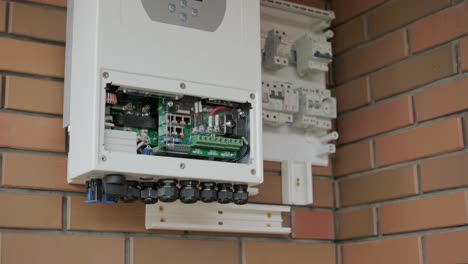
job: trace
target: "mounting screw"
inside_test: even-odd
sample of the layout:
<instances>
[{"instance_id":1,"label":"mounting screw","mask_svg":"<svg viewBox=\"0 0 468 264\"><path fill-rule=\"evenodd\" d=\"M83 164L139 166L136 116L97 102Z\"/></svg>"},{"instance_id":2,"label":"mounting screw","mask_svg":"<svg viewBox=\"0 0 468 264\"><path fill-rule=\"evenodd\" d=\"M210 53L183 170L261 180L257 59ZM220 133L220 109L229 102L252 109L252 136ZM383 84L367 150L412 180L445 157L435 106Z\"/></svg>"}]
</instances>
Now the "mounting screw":
<instances>
[{"instance_id":1,"label":"mounting screw","mask_svg":"<svg viewBox=\"0 0 468 264\"><path fill-rule=\"evenodd\" d=\"M183 169L181 170L185 169L186 166L185 163L180 163L180 169Z\"/></svg>"},{"instance_id":2,"label":"mounting screw","mask_svg":"<svg viewBox=\"0 0 468 264\"><path fill-rule=\"evenodd\" d=\"M251 172L252 175L256 175L256 170L254 169L252 169Z\"/></svg>"},{"instance_id":3,"label":"mounting screw","mask_svg":"<svg viewBox=\"0 0 468 264\"><path fill-rule=\"evenodd\" d=\"M180 83L180 87L181 89L185 89L186 88L186 84L184 83Z\"/></svg>"},{"instance_id":4,"label":"mounting screw","mask_svg":"<svg viewBox=\"0 0 468 264\"><path fill-rule=\"evenodd\" d=\"M107 161L107 158L104 154L102 157L101 155L101 159L103 162Z\"/></svg>"},{"instance_id":5,"label":"mounting screw","mask_svg":"<svg viewBox=\"0 0 468 264\"><path fill-rule=\"evenodd\" d=\"M251 99L255 99L255 94L251 93L250 96Z\"/></svg>"},{"instance_id":6,"label":"mounting screw","mask_svg":"<svg viewBox=\"0 0 468 264\"><path fill-rule=\"evenodd\" d=\"M108 77L109 79L109 73L107 72L103 72L103 78L107 79Z\"/></svg>"}]
</instances>

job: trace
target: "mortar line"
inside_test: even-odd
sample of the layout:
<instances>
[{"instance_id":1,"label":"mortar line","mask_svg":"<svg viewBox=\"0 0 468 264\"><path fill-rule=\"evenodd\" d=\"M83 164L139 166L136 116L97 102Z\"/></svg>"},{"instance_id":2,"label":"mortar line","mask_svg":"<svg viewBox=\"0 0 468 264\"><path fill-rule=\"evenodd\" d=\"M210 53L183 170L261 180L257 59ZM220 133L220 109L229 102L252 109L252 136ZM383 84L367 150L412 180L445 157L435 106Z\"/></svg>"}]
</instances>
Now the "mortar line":
<instances>
[{"instance_id":1,"label":"mortar line","mask_svg":"<svg viewBox=\"0 0 468 264\"><path fill-rule=\"evenodd\" d=\"M345 116L350 114L356 112L370 108L372 106L378 106L386 103L391 102L402 97L408 96L412 96L416 95L421 92L443 85L451 83L452 81L456 81L461 80L468 77L468 72L458 74L454 74L432 82L422 85L416 87L406 91L375 101L372 105L371 103L355 108L344 111L339 113L339 116Z\"/></svg>"},{"instance_id":2,"label":"mortar line","mask_svg":"<svg viewBox=\"0 0 468 264\"><path fill-rule=\"evenodd\" d=\"M354 243L372 242L381 241L385 241L395 239L405 238L418 236L425 237L430 235L454 232L468 231L468 225L462 225L460 226L455 226L439 228L435 228L431 229L416 231L402 233L392 234L387 234L382 236L378 236L361 238L347 239L335 241L337 245L342 245Z\"/></svg>"},{"instance_id":3,"label":"mortar line","mask_svg":"<svg viewBox=\"0 0 468 264\"><path fill-rule=\"evenodd\" d=\"M131 259L131 245L130 236L129 238L127 234L125 237L125 264L131 264L132 260Z\"/></svg>"},{"instance_id":4,"label":"mortar line","mask_svg":"<svg viewBox=\"0 0 468 264\"><path fill-rule=\"evenodd\" d=\"M58 6L52 5L48 5L48 4L32 2L17 0L9 0L9 1L18 3L30 6L42 7L43 8L55 10L65 11L68 9L65 7Z\"/></svg>"},{"instance_id":5,"label":"mortar line","mask_svg":"<svg viewBox=\"0 0 468 264\"><path fill-rule=\"evenodd\" d=\"M403 63L416 57L419 56L432 52L439 48L442 48L446 46L450 45L451 42L455 40L464 38L464 37L468 36L468 32L458 37L442 43L439 43L433 46L415 53L410 56L407 56L398 60L370 70L366 72L359 74L348 79L340 82L339 83L335 82L336 87L337 86L341 86L364 77L373 75L397 65Z\"/></svg>"},{"instance_id":6,"label":"mortar line","mask_svg":"<svg viewBox=\"0 0 468 264\"><path fill-rule=\"evenodd\" d=\"M43 76L35 74L24 73L12 71L4 70L0 70L0 74L4 74L5 76L9 76L24 77L39 80L53 81L60 82L64 83L64 78L58 77L53 77Z\"/></svg>"},{"instance_id":7,"label":"mortar line","mask_svg":"<svg viewBox=\"0 0 468 264\"><path fill-rule=\"evenodd\" d=\"M413 52L411 42L411 31L410 27L406 27L405 30L406 37L406 41L408 54L410 56L414 55L413 54Z\"/></svg>"},{"instance_id":8,"label":"mortar line","mask_svg":"<svg viewBox=\"0 0 468 264\"><path fill-rule=\"evenodd\" d=\"M429 17L445 11L456 6L460 4L461 3L458 3L454 5L448 5L440 9L438 9L424 15L424 16L416 18L406 23L388 31L379 34L374 36L373 37L369 34L367 39L342 51L338 53L336 53L336 56L340 56L354 49L356 49L360 47L364 44L370 42L372 42L382 37L393 33L403 29L407 27L411 27L412 26L416 23L421 21ZM333 26L332 29L333 30L338 27L350 22L355 19L356 19L360 16L367 16L373 11L371 10L369 11L361 14L350 19L343 23L336 25Z\"/></svg>"},{"instance_id":9,"label":"mortar line","mask_svg":"<svg viewBox=\"0 0 468 264\"><path fill-rule=\"evenodd\" d=\"M337 212L347 212L355 210L376 207L381 207L389 204L393 204L406 202L427 199L436 197L440 197L446 195L450 195L468 192L468 186L463 186L461 187L457 187L450 189L440 190L428 192L399 198L390 198L386 200L378 201L372 201L361 204L351 205L344 207L338 208Z\"/></svg>"},{"instance_id":10,"label":"mortar line","mask_svg":"<svg viewBox=\"0 0 468 264\"><path fill-rule=\"evenodd\" d=\"M25 41L42 44L45 44L58 47L65 47L65 42L61 41L56 41L38 38L27 36L10 33L4 32L0 32L0 36L1 38L5 38L17 40Z\"/></svg>"},{"instance_id":11,"label":"mortar line","mask_svg":"<svg viewBox=\"0 0 468 264\"><path fill-rule=\"evenodd\" d=\"M345 175L338 178L337 181L338 182L349 179L356 178L363 176L367 176L386 171L394 170L409 166L413 166L425 161L429 161L433 160L440 159L461 155L468 154L468 148L465 147L464 149L444 153L437 155L421 158L415 160L407 161L383 167L371 169L365 171L357 172Z\"/></svg>"},{"instance_id":12,"label":"mortar line","mask_svg":"<svg viewBox=\"0 0 468 264\"><path fill-rule=\"evenodd\" d=\"M9 32L10 24L9 26L10 22L9 24L10 16L10 4L11 6L10 0L7 0L6 3L6 10L5 10L6 12L4 20L5 18L5 33Z\"/></svg>"},{"instance_id":13,"label":"mortar line","mask_svg":"<svg viewBox=\"0 0 468 264\"><path fill-rule=\"evenodd\" d=\"M243 264L243 243L241 238L239 238L238 243L238 264Z\"/></svg>"},{"instance_id":14,"label":"mortar line","mask_svg":"<svg viewBox=\"0 0 468 264\"><path fill-rule=\"evenodd\" d=\"M370 8L351 17L346 19L339 23L333 26L335 27L339 26L348 22L352 20L357 17L362 16L362 15L370 13L375 10L382 6L383 6L389 1L385 1L381 3L376 5L376 6Z\"/></svg>"},{"instance_id":15,"label":"mortar line","mask_svg":"<svg viewBox=\"0 0 468 264\"><path fill-rule=\"evenodd\" d=\"M67 196L62 196L62 230L65 231L67 230L68 216L68 205L67 200L68 200Z\"/></svg>"},{"instance_id":16,"label":"mortar line","mask_svg":"<svg viewBox=\"0 0 468 264\"><path fill-rule=\"evenodd\" d=\"M422 259L422 263L425 264L427 263L426 246L426 238L425 236L421 236L421 249Z\"/></svg>"},{"instance_id":17,"label":"mortar line","mask_svg":"<svg viewBox=\"0 0 468 264\"><path fill-rule=\"evenodd\" d=\"M6 98L5 93L6 95L6 79L5 75L1 74L0 75L1 81L0 79L1 84L0 85L1 85L0 90L1 88L1 95L0 102L1 104L0 111L3 111L4 107L5 109Z\"/></svg>"},{"instance_id":18,"label":"mortar line","mask_svg":"<svg viewBox=\"0 0 468 264\"><path fill-rule=\"evenodd\" d=\"M429 126L434 124L452 119L458 118L462 118L467 111L459 112L434 118L435 119L426 120L412 123L403 127L398 128L391 130L382 132L369 136L351 141L345 143L341 143L336 147L342 148L351 145L365 142L370 140L374 140L382 138L393 135L399 134L405 132L410 131L417 128Z\"/></svg>"},{"instance_id":19,"label":"mortar line","mask_svg":"<svg viewBox=\"0 0 468 264\"><path fill-rule=\"evenodd\" d=\"M57 152L45 151L27 150L11 148L1 148L0 146L0 153L16 153L33 155L44 156L50 156L63 157L67 157L66 153L64 152Z\"/></svg>"},{"instance_id":20,"label":"mortar line","mask_svg":"<svg viewBox=\"0 0 468 264\"><path fill-rule=\"evenodd\" d=\"M381 231L380 233L381 228L380 213L380 208L378 207L372 207L373 212L375 215L374 224L376 225L374 226L376 230L376 236L379 237L381 236Z\"/></svg>"},{"instance_id":21,"label":"mortar line","mask_svg":"<svg viewBox=\"0 0 468 264\"><path fill-rule=\"evenodd\" d=\"M462 75L463 74L462 67L461 55L461 51L459 43L460 39L457 39L453 41L453 47L455 52L454 53L455 58L455 62L457 70L458 75Z\"/></svg>"},{"instance_id":22,"label":"mortar line","mask_svg":"<svg viewBox=\"0 0 468 264\"><path fill-rule=\"evenodd\" d=\"M22 115L37 117L49 118L54 119L61 119L64 117L61 115L51 114L34 112L32 111L19 110L13 109L2 109L1 108L0 113L8 113Z\"/></svg>"}]
</instances>

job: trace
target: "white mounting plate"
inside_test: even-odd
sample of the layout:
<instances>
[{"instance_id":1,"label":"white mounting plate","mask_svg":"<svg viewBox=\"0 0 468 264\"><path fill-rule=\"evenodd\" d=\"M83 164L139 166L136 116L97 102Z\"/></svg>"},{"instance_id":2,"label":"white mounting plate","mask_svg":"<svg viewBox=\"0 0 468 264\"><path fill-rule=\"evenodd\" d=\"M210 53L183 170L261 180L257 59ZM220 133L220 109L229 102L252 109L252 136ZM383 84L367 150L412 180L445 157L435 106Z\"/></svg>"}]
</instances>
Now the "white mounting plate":
<instances>
[{"instance_id":1,"label":"white mounting plate","mask_svg":"<svg viewBox=\"0 0 468 264\"><path fill-rule=\"evenodd\" d=\"M242 205L210 203L210 204L203 203L189 204L189 205L178 202L172 203L163 203L146 206L146 229L152 229L173 230L196 231L221 232L251 233L272 234L290 234L291 228L287 227L283 227L283 222L282 213L291 211L289 206L275 206L252 204Z\"/></svg>"},{"instance_id":2,"label":"white mounting plate","mask_svg":"<svg viewBox=\"0 0 468 264\"><path fill-rule=\"evenodd\" d=\"M261 0L261 17L262 49L265 44L265 39L268 33L272 29L276 29L287 32L289 41L293 43L307 33L316 33L323 30L329 26L334 17L333 11L327 11L277 0ZM277 161L292 160L302 162L310 162L315 165L322 166L328 166L328 153L323 151L323 144L320 139L328 133L326 131L320 132L307 132L303 129L300 129L289 126L274 127L263 125L263 150L265 160ZM294 87L303 87L325 89L325 72L317 72L304 77L297 76L296 65L291 65L274 72L263 71L263 81L268 82L281 81L294 83Z\"/></svg>"},{"instance_id":3,"label":"white mounting plate","mask_svg":"<svg viewBox=\"0 0 468 264\"><path fill-rule=\"evenodd\" d=\"M282 178L282 196L284 204L299 205L313 204L312 172L312 167L310 162L301 162L289 160L282 162L282 174L287 176Z\"/></svg>"}]
</instances>

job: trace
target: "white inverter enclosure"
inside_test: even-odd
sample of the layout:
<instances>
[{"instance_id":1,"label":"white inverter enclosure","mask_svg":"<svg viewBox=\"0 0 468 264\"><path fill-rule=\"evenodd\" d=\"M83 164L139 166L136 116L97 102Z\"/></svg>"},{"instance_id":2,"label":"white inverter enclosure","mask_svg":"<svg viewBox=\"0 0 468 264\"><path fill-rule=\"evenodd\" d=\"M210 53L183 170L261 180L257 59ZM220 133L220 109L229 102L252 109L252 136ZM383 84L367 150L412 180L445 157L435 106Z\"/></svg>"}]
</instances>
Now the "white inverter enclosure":
<instances>
[{"instance_id":1,"label":"white inverter enclosure","mask_svg":"<svg viewBox=\"0 0 468 264\"><path fill-rule=\"evenodd\" d=\"M64 126L69 128L68 179L70 183L82 184L91 179L100 178L110 174L122 174L130 181L149 182L163 178L190 179L238 184L256 185L263 181L261 94L260 0L184 0L180 1L120 0L69 0L68 11L67 54ZM129 126L132 122L151 126L158 135L151 136L145 128L135 129ZM162 111L171 107L178 107L152 119L144 118L157 109ZM188 141L186 132L194 137L190 144L202 146L198 149L179 143ZM242 127L245 134L237 134L240 123L225 118L243 119ZM155 105L137 105L152 99ZM137 143L148 144L147 148L138 149ZM124 115L137 110L139 112L130 117ZM250 150L243 153L239 146ZM219 110L227 112L223 114L214 114ZM195 127L195 121L202 122ZM118 104L123 99L124 104Z\"/></svg>"}]
</instances>

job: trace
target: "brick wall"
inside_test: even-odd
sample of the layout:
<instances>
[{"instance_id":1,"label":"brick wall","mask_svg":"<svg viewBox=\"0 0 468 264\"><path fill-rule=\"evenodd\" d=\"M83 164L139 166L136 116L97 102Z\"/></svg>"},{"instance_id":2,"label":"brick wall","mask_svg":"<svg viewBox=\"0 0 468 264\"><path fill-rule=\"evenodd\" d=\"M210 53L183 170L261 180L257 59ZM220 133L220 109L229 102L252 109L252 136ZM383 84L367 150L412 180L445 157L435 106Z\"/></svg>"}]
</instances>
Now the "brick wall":
<instances>
[{"instance_id":1,"label":"brick wall","mask_svg":"<svg viewBox=\"0 0 468 264\"><path fill-rule=\"evenodd\" d=\"M312 207L295 207L291 215L286 217L293 230L291 237L235 234L211 234L191 232L146 231L144 225L144 205L140 203L111 206L84 204L84 186L67 185L66 178L65 130L61 127L62 120L66 0L0 1L0 156L1 171L0 184L0 264L37 263L101 264L105 263L126 264L143 264L158 261L165 263L225 263L239 264L281 263L300 264L309 259L322 264L336 264L336 247L333 242L334 236L334 191L330 168L313 168L315 176L314 197L316 204ZM259 196L252 199L256 202L268 204L281 204L280 166L276 163L265 162L266 176ZM324 8L326 3L322 0L294 1Z\"/></svg>"},{"instance_id":2,"label":"brick wall","mask_svg":"<svg viewBox=\"0 0 468 264\"><path fill-rule=\"evenodd\" d=\"M334 93L338 100L339 114L337 125L340 135L334 170L337 197L336 228L341 264L409 263L422 264L468 263L468 253L466 246L468 239L468 153L467 149L468 121L468 1L434 0L332 0L332 7L337 15L334 44L336 56L333 73Z\"/></svg>"},{"instance_id":3,"label":"brick wall","mask_svg":"<svg viewBox=\"0 0 468 264\"><path fill-rule=\"evenodd\" d=\"M66 178L65 132L61 127L62 109L66 0L0 1L0 148L1 160L0 195L0 264L33 263L100 263L143 264L161 260L167 263L182 263L189 256L192 263L304 263L308 261L323 264L411 263L424 264L467 263L468 221L468 140L468 2L454 0L332 0L332 7L336 13L334 48L337 56L330 76L339 109L337 128L341 135L338 150L332 165L326 168L314 167L314 207L295 207L286 219L293 229L291 237L170 231L147 231L144 227L144 206L140 204L120 204L116 206L84 205L83 186L67 185ZM281 173L279 163L265 161L265 182L260 187L261 193L252 201L267 204L281 204ZM325 3L320 0L293 0L297 2L325 8Z\"/></svg>"}]
</instances>

